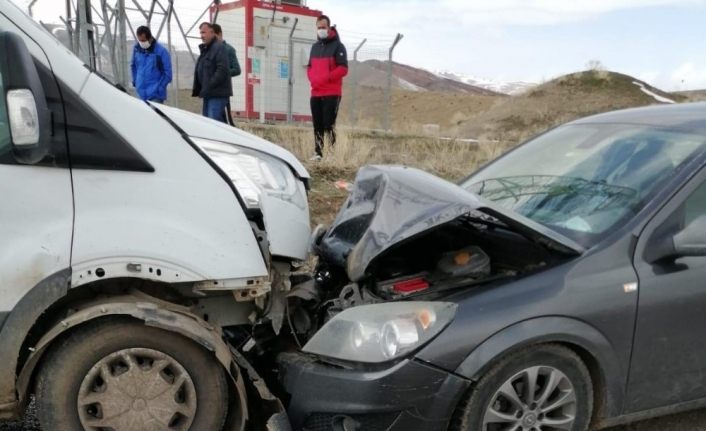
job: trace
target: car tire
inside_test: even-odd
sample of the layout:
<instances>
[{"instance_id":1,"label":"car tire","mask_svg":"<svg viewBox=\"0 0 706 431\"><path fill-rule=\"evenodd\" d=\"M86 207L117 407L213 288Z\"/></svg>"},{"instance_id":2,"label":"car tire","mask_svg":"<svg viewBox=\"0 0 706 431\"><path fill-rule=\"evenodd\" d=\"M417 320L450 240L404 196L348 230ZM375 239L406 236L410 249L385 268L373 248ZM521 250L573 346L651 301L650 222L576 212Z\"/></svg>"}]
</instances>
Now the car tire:
<instances>
[{"instance_id":1,"label":"car tire","mask_svg":"<svg viewBox=\"0 0 706 431\"><path fill-rule=\"evenodd\" d=\"M192 341L180 335L131 320L104 319L79 328L60 340L46 352L36 382L37 415L43 430L111 429L115 431L139 429L153 429L218 431L222 429L228 410L228 386L224 371L215 356Z\"/></svg>"},{"instance_id":2,"label":"car tire","mask_svg":"<svg viewBox=\"0 0 706 431\"><path fill-rule=\"evenodd\" d=\"M546 429L564 429L572 431L586 431L589 427L593 409L593 389L589 371L578 355L569 349L559 345L539 345L520 350L505 357L487 371L459 404L449 429L453 431L484 431L509 430L536 431Z\"/></svg>"}]
</instances>

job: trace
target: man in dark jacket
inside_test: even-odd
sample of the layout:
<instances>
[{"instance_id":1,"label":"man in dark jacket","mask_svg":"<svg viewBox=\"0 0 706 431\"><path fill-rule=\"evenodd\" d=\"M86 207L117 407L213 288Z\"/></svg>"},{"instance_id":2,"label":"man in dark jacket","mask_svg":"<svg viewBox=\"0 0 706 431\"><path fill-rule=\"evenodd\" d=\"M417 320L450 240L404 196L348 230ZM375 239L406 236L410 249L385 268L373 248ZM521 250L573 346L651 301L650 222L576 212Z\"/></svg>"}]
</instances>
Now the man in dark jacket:
<instances>
[{"instance_id":1,"label":"man in dark jacket","mask_svg":"<svg viewBox=\"0 0 706 431\"><path fill-rule=\"evenodd\" d=\"M233 77L239 76L241 73L241 69L237 58L237 54L235 48L231 45L226 42L223 37L222 27L218 24L213 24L214 31L218 40L224 44L228 53L230 75Z\"/></svg>"},{"instance_id":2,"label":"man in dark jacket","mask_svg":"<svg viewBox=\"0 0 706 431\"><path fill-rule=\"evenodd\" d=\"M203 43L199 45L200 53L195 69L192 96L203 98L203 115L210 118L227 123L226 110L230 98L233 94L231 78L228 63L228 55L225 46L217 40L212 24L205 22L200 25L200 32Z\"/></svg>"},{"instance_id":3,"label":"man in dark jacket","mask_svg":"<svg viewBox=\"0 0 706 431\"><path fill-rule=\"evenodd\" d=\"M238 61L236 52L235 48L231 45L226 43L223 37L222 27L218 24L213 24L214 31L218 40L224 44L228 53L229 63L230 77L236 77L241 75L241 69ZM231 125L235 125L231 113L232 111L231 107L230 98L226 110L228 123Z\"/></svg>"},{"instance_id":4,"label":"man in dark jacket","mask_svg":"<svg viewBox=\"0 0 706 431\"><path fill-rule=\"evenodd\" d=\"M308 68L308 77L311 84L311 108L314 127L316 153L311 160L319 160L323 157L324 139L325 135L329 136L330 145L334 147L336 138L335 125L342 94L343 78L348 74L348 62L346 48L341 42L336 29L330 25L330 20L327 16L323 15L317 19L317 35L318 41L312 46Z\"/></svg>"},{"instance_id":5,"label":"man in dark jacket","mask_svg":"<svg viewBox=\"0 0 706 431\"><path fill-rule=\"evenodd\" d=\"M167 98L167 86L172 80L172 69L170 56L168 50L158 43L153 37L150 29L145 26L139 26L136 33L137 40L134 46L131 65L132 81L133 86L136 90L138 96L143 100L164 103Z\"/></svg>"}]
</instances>

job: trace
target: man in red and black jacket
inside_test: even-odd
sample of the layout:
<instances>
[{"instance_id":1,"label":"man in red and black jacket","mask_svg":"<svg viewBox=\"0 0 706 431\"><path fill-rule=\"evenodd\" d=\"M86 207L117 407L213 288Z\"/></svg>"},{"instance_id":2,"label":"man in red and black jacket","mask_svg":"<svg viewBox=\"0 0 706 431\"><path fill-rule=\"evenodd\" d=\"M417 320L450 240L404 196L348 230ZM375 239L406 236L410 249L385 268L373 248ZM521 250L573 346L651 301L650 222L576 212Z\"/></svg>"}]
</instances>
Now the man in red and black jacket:
<instances>
[{"instance_id":1,"label":"man in red and black jacket","mask_svg":"<svg viewBox=\"0 0 706 431\"><path fill-rule=\"evenodd\" d=\"M308 77L311 84L311 107L315 136L315 154L312 160L319 160L323 157L324 136L329 135L331 146L335 145L336 136L335 131L335 124L342 95L343 79L348 74L348 62L346 48L341 42L336 29L330 25L330 20L327 16L323 15L317 19L317 31L318 41L312 46L308 68Z\"/></svg>"}]
</instances>

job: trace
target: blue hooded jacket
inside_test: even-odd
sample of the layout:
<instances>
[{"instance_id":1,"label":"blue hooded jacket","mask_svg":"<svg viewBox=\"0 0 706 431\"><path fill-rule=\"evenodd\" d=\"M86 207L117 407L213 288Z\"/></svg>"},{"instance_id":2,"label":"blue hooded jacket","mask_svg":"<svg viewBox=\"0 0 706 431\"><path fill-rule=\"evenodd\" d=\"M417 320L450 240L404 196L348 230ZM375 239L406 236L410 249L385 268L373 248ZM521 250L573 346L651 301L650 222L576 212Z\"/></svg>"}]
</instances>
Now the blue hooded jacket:
<instances>
[{"instance_id":1,"label":"blue hooded jacket","mask_svg":"<svg viewBox=\"0 0 706 431\"><path fill-rule=\"evenodd\" d=\"M162 102L166 100L167 96L167 86L172 80L172 71L170 55L166 48L159 44L156 40L152 40L152 44L147 50L140 47L139 42L134 45L131 67L133 85L136 89L138 96L143 100L153 100Z\"/></svg>"}]
</instances>

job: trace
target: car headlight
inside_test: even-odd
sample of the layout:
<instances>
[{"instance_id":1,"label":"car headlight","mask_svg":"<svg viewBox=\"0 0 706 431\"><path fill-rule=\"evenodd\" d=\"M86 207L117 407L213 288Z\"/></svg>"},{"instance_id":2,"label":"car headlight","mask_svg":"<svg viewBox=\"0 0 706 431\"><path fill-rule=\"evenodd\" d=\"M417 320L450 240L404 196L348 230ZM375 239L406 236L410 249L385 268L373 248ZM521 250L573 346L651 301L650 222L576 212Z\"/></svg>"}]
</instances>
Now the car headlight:
<instances>
[{"instance_id":1,"label":"car headlight","mask_svg":"<svg viewBox=\"0 0 706 431\"><path fill-rule=\"evenodd\" d=\"M453 320L457 308L457 304L441 302L417 302L411 301L360 306L351 308L341 312L323 326L304 347L303 351L321 356L349 361L368 363L381 363L400 358L420 348L436 336Z\"/></svg>"},{"instance_id":2,"label":"car headlight","mask_svg":"<svg viewBox=\"0 0 706 431\"><path fill-rule=\"evenodd\" d=\"M300 191L297 180L288 165L276 158L264 153L232 144L192 137L191 139L226 173L234 184L248 208L260 208L262 194L266 193L271 196L294 204L301 208L306 208L306 198Z\"/></svg>"}]
</instances>

